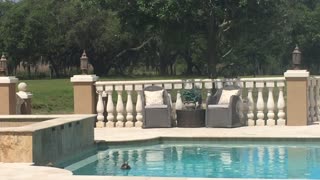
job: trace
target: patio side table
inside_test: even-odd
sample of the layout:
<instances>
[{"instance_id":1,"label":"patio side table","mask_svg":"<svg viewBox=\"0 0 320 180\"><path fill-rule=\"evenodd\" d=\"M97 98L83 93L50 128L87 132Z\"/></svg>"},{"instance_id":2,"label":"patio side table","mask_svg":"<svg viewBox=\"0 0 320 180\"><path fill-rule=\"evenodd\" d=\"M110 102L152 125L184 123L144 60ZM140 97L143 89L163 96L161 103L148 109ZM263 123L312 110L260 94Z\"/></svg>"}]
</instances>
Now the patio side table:
<instances>
[{"instance_id":1,"label":"patio side table","mask_svg":"<svg viewBox=\"0 0 320 180\"><path fill-rule=\"evenodd\" d=\"M190 109L185 109L181 110L176 110L177 118L177 127L204 127L205 125L205 109L194 109L196 110Z\"/></svg>"}]
</instances>

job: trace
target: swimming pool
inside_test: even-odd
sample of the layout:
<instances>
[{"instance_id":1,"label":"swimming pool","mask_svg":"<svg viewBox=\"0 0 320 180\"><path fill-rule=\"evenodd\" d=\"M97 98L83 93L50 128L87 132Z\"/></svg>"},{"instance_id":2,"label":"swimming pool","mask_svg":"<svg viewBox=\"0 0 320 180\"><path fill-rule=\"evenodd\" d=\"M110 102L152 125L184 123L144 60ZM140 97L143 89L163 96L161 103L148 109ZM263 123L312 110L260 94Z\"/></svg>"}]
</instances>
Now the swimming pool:
<instances>
[{"instance_id":1,"label":"swimming pool","mask_svg":"<svg viewBox=\"0 0 320 180\"><path fill-rule=\"evenodd\" d=\"M199 177L222 178L274 178L278 179L283 178L306 178L315 179L320 178L320 145L312 143L274 143L270 142L264 143L256 142L252 143L244 142L243 143L228 141L229 142L196 141L191 142L171 142L151 145L124 147L118 146L105 150L98 151L97 154L87 157L77 162L66 167L66 169L71 170L76 175L97 175L120 176L140 176L175 177ZM132 168L129 170L121 170L120 166L127 161Z\"/></svg>"}]
</instances>

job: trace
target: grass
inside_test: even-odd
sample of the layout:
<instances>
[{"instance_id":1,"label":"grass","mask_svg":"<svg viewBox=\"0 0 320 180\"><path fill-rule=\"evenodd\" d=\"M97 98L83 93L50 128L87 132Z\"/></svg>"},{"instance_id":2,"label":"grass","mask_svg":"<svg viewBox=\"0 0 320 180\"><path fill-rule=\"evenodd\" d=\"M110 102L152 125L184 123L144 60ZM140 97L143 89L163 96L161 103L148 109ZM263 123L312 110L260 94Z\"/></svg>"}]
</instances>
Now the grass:
<instances>
[{"instance_id":1,"label":"grass","mask_svg":"<svg viewBox=\"0 0 320 180\"><path fill-rule=\"evenodd\" d=\"M50 79L48 80L23 80L23 82L26 82L28 86L28 91L33 94L32 103L32 114L64 114L73 113L73 89L72 84L69 79Z\"/></svg>"}]
</instances>

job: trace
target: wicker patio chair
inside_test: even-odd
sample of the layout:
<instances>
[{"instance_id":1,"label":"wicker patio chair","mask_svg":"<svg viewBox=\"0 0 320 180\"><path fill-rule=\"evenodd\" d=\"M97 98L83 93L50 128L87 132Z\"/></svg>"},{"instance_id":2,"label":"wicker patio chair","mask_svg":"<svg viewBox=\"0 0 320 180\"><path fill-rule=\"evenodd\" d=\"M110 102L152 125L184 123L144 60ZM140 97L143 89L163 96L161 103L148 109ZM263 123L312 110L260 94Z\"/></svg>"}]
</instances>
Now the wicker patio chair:
<instances>
[{"instance_id":1,"label":"wicker patio chair","mask_svg":"<svg viewBox=\"0 0 320 180\"><path fill-rule=\"evenodd\" d=\"M151 86L144 88L142 99L143 105L143 128L165 128L172 127L171 114L171 108L170 99L166 90L159 86Z\"/></svg>"},{"instance_id":2,"label":"wicker patio chair","mask_svg":"<svg viewBox=\"0 0 320 180\"><path fill-rule=\"evenodd\" d=\"M238 105L241 101L240 94L241 90L239 86L228 85L223 88L218 90L214 95L209 97L207 101L206 108L206 127L236 127L241 126L241 119L238 110Z\"/></svg>"}]
</instances>

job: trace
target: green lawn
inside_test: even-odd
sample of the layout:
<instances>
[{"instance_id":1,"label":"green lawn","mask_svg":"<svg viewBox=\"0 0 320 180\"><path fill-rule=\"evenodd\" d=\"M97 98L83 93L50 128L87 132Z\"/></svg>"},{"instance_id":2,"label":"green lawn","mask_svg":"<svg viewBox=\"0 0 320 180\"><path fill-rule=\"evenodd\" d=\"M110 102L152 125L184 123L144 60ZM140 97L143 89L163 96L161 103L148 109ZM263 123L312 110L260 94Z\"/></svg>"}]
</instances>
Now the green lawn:
<instances>
[{"instance_id":1,"label":"green lawn","mask_svg":"<svg viewBox=\"0 0 320 180\"><path fill-rule=\"evenodd\" d=\"M69 79L55 79L51 80L49 79L47 80L22 80L19 82L26 82L28 86L28 91L33 94L32 103L32 114L62 114L73 113L73 89L72 84Z\"/></svg>"}]
</instances>

